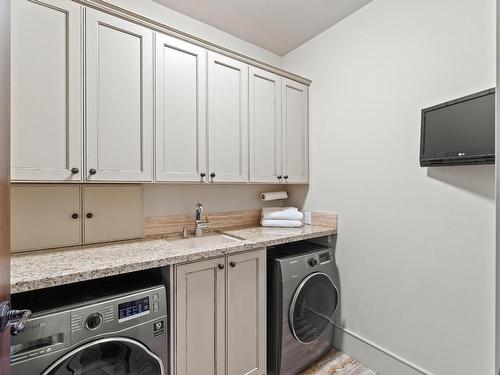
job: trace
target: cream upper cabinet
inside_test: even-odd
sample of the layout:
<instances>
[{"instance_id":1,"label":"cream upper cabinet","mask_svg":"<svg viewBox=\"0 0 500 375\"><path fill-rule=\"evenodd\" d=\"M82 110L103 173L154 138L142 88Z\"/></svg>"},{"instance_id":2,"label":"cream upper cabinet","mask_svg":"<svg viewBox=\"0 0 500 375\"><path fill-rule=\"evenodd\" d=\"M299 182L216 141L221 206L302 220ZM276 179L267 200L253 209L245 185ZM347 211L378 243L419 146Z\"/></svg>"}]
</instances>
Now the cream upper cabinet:
<instances>
[{"instance_id":1,"label":"cream upper cabinet","mask_svg":"<svg viewBox=\"0 0 500 375\"><path fill-rule=\"evenodd\" d=\"M255 67L250 67L249 72L249 118L250 148L249 152L250 162L250 182L263 183L276 183L281 182L282 170L281 114L281 77L277 75Z\"/></svg>"},{"instance_id":2,"label":"cream upper cabinet","mask_svg":"<svg viewBox=\"0 0 500 375\"><path fill-rule=\"evenodd\" d=\"M209 176L211 182L248 182L248 65L241 62L213 52L208 52L208 132Z\"/></svg>"},{"instance_id":3,"label":"cream upper cabinet","mask_svg":"<svg viewBox=\"0 0 500 375\"><path fill-rule=\"evenodd\" d=\"M227 374L242 375L261 375L266 373L266 280L266 249L246 253L227 256L228 269L227 277Z\"/></svg>"},{"instance_id":4,"label":"cream upper cabinet","mask_svg":"<svg viewBox=\"0 0 500 375\"><path fill-rule=\"evenodd\" d=\"M152 30L128 20L67 0L17 0L12 2L12 137L11 181L16 182L126 182L308 183L308 90L307 86L202 47Z\"/></svg>"},{"instance_id":5,"label":"cream upper cabinet","mask_svg":"<svg viewBox=\"0 0 500 375\"><path fill-rule=\"evenodd\" d=\"M86 9L86 85L87 91L86 177L88 181L152 181L153 137L153 32L148 29L107 14L91 9Z\"/></svg>"},{"instance_id":6,"label":"cream upper cabinet","mask_svg":"<svg viewBox=\"0 0 500 375\"><path fill-rule=\"evenodd\" d=\"M205 181L207 174L206 137L206 49L162 34L156 34L156 158L155 163L156 181L169 181L180 182Z\"/></svg>"},{"instance_id":7,"label":"cream upper cabinet","mask_svg":"<svg viewBox=\"0 0 500 375\"><path fill-rule=\"evenodd\" d=\"M174 335L175 365L174 375L225 375L225 280L226 276L225 267L225 257L177 266L175 270L176 289L175 294L175 326L172 331Z\"/></svg>"},{"instance_id":8,"label":"cream upper cabinet","mask_svg":"<svg viewBox=\"0 0 500 375\"><path fill-rule=\"evenodd\" d=\"M11 78L12 82L11 163L11 180L16 181L60 181L69 182L82 180L82 89L81 34L82 7L71 1L61 0L43 0L37 1L17 0L12 2L12 37Z\"/></svg>"},{"instance_id":9,"label":"cream upper cabinet","mask_svg":"<svg viewBox=\"0 0 500 375\"><path fill-rule=\"evenodd\" d=\"M308 122L308 88L307 86L291 80L283 78L282 89L282 121L283 143L283 179L285 183L307 183L309 171Z\"/></svg>"}]
</instances>

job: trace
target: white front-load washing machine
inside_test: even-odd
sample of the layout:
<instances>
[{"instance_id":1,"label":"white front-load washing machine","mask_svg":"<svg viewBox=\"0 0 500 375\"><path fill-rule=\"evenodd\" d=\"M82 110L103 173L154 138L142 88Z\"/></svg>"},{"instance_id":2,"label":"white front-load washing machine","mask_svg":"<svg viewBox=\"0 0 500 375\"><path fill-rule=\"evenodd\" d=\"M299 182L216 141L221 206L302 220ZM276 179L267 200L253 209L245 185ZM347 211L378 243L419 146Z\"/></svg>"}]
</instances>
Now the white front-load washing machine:
<instances>
[{"instance_id":1,"label":"white front-load washing machine","mask_svg":"<svg viewBox=\"0 0 500 375\"><path fill-rule=\"evenodd\" d=\"M333 343L334 326L333 319L339 304L339 292L336 273L336 267L333 247L303 241L269 248L268 257L268 375L295 375L307 368L331 350Z\"/></svg>"}]
</instances>

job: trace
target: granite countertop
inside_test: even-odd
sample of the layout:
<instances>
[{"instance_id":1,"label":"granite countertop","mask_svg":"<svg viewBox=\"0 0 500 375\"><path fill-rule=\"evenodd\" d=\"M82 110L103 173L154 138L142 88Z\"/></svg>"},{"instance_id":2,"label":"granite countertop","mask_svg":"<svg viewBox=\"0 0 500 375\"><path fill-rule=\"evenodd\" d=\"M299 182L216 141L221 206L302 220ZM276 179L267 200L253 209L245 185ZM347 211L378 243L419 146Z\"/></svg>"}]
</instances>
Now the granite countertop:
<instances>
[{"instance_id":1,"label":"granite countertop","mask_svg":"<svg viewBox=\"0 0 500 375\"><path fill-rule=\"evenodd\" d=\"M224 231L220 232L242 240L234 243L187 249L178 249L169 239L148 239L110 244L89 246L67 249L48 250L22 254L13 254L11 258L11 293L18 293L126 273L225 255L280 244L335 234L337 231L335 227L314 225L308 225L301 228L271 228L255 227Z\"/></svg>"}]
</instances>

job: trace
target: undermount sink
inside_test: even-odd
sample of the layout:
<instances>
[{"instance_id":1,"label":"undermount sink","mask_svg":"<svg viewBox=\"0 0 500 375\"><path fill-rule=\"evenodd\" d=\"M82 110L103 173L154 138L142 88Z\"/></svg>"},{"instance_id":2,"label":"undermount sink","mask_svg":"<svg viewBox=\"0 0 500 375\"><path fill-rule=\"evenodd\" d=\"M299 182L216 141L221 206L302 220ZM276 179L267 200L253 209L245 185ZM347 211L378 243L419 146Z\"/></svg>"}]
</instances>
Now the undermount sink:
<instances>
[{"instance_id":1,"label":"undermount sink","mask_svg":"<svg viewBox=\"0 0 500 375\"><path fill-rule=\"evenodd\" d=\"M199 237L192 237L173 240L169 240L169 243L179 249L189 249L201 247L210 247L226 245L233 244L241 241L241 240L224 234L217 233L213 234L209 234Z\"/></svg>"}]
</instances>

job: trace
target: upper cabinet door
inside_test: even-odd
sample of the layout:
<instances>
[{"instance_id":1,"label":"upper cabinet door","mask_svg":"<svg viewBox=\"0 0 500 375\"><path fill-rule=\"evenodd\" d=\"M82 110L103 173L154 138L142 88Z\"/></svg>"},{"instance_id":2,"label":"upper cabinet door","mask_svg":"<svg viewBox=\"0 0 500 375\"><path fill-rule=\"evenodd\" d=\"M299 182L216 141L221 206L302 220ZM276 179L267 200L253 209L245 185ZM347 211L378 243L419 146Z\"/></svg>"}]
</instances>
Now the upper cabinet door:
<instances>
[{"instance_id":1,"label":"upper cabinet door","mask_svg":"<svg viewBox=\"0 0 500 375\"><path fill-rule=\"evenodd\" d=\"M282 104L283 158L283 179L285 183L308 183L308 166L309 162L308 157L308 87L302 84L283 78L282 89Z\"/></svg>"},{"instance_id":2,"label":"upper cabinet door","mask_svg":"<svg viewBox=\"0 0 500 375\"><path fill-rule=\"evenodd\" d=\"M86 34L87 134L86 177L88 181L152 181L153 131L153 34L151 30L95 10L87 9L86 20Z\"/></svg>"},{"instance_id":3,"label":"upper cabinet door","mask_svg":"<svg viewBox=\"0 0 500 375\"><path fill-rule=\"evenodd\" d=\"M211 182L248 182L248 66L242 62L208 51L208 121L209 155L209 176Z\"/></svg>"},{"instance_id":4,"label":"upper cabinet door","mask_svg":"<svg viewBox=\"0 0 500 375\"><path fill-rule=\"evenodd\" d=\"M156 181L205 181L207 175L206 144L206 50L202 48L169 36L157 34L156 39Z\"/></svg>"},{"instance_id":5,"label":"upper cabinet door","mask_svg":"<svg viewBox=\"0 0 500 375\"><path fill-rule=\"evenodd\" d=\"M278 176L282 175L282 163L281 159L282 153L281 130L281 77L271 73L254 67L250 67L249 76L249 107L250 151L250 182L263 183L280 183Z\"/></svg>"},{"instance_id":6,"label":"upper cabinet door","mask_svg":"<svg viewBox=\"0 0 500 375\"><path fill-rule=\"evenodd\" d=\"M12 73L12 103L11 140L12 146L11 169L11 180L16 181L82 181L82 91L81 30L82 8L74 2L63 0L43 0L37 1L17 0L12 2Z\"/></svg>"}]
</instances>

